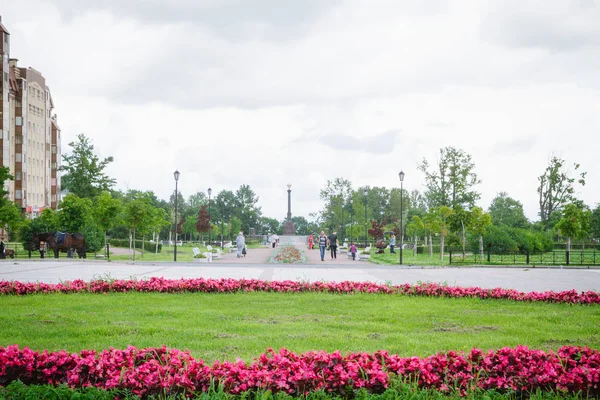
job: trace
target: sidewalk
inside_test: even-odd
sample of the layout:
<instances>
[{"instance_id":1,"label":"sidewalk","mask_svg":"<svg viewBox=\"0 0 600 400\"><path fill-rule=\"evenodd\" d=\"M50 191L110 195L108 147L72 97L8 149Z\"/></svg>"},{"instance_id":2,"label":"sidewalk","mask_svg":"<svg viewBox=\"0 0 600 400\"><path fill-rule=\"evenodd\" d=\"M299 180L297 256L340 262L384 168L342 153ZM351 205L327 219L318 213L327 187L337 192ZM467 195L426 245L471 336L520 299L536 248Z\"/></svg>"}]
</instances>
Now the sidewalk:
<instances>
[{"instance_id":1,"label":"sidewalk","mask_svg":"<svg viewBox=\"0 0 600 400\"><path fill-rule=\"evenodd\" d=\"M267 263L273 250L272 248L268 248L265 246L264 248L252 249L247 248L247 253L245 257L237 258L237 251L232 253L224 253L221 260L213 260L213 264L262 264Z\"/></svg>"}]
</instances>

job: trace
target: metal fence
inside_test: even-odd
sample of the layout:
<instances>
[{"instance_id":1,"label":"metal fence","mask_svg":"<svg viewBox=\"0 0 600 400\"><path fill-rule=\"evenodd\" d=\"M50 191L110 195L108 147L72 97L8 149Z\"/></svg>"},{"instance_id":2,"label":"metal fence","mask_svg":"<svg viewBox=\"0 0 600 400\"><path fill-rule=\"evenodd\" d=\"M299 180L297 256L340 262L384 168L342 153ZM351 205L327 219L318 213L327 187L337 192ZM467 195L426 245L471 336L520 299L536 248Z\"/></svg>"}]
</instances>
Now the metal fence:
<instances>
[{"instance_id":1,"label":"metal fence","mask_svg":"<svg viewBox=\"0 0 600 400\"><path fill-rule=\"evenodd\" d=\"M587 251L583 250L569 251L531 252L521 253L517 252L513 252L502 254L495 254L491 252L484 253L483 256L479 253L467 253L463 254L462 251L449 250L449 264L452 265L558 265L567 266L571 265L576 266L600 266L600 252L596 251Z\"/></svg>"}]
</instances>

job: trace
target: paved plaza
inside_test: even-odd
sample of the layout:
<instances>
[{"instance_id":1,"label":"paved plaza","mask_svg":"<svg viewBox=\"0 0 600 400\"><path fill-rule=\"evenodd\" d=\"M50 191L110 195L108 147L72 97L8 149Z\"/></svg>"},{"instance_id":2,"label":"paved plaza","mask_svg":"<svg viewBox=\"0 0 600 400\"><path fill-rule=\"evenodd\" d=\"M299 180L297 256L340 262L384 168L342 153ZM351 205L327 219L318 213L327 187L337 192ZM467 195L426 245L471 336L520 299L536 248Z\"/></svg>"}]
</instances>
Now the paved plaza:
<instances>
[{"instance_id":1,"label":"paved plaza","mask_svg":"<svg viewBox=\"0 0 600 400\"><path fill-rule=\"evenodd\" d=\"M340 264L330 260L317 264L289 265L245 262L236 258L235 263L224 261L210 264L161 262L147 263L124 263L89 260L54 260L50 259L30 261L1 260L0 265L0 280L14 280L26 282L38 282L57 283L63 281L77 279L90 280L95 278L106 277L118 279L161 277L172 279L187 278L249 278L269 280L323 281L364 281L398 284L406 283L431 282L445 283L452 286L477 286L487 288L503 287L516 289L522 291L568 290L573 289L580 291L592 290L600 291L600 270L592 269L526 268L522 267L502 268L442 268L383 266L361 262Z\"/></svg>"}]
</instances>

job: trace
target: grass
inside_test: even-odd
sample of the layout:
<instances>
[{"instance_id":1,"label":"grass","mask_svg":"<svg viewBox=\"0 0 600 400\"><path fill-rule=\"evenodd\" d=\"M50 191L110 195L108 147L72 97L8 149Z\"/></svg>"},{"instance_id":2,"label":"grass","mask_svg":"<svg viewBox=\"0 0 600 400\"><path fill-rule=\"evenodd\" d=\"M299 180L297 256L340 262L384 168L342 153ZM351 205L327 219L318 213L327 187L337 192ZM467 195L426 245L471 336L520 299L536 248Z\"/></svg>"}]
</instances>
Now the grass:
<instances>
[{"instance_id":1,"label":"grass","mask_svg":"<svg viewBox=\"0 0 600 400\"><path fill-rule=\"evenodd\" d=\"M433 389L424 389L416 387L412 384L396 383L381 394L370 394L363 390L357 392L354 399L359 400L415 400L428 399L441 400L452 399L513 400L526 398L530 400L565 400L586 399L585 394L567 394L536 391L525 397L512 393L502 393L493 390L487 391L479 390L468 393L468 397L464 397L456 392L447 394L438 392ZM93 399L138 399L140 397L126 390L105 390L92 387L71 389L64 384L57 387L47 385L26 385L19 381L15 381L4 387L0 387L0 398L5 399ZM231 400L235 399L256 400L290 400L294 399L311 400L343 400L341 396L321 391L310 393L304 396L296 397L280 392L273 393L269 391L247 392L241 395L232 395L225 392L222 387L210 388L207 393L200 393L191 398L195 399L210 400ZM165 400L185 399L180 395L162 395L158 397Z\"/></svg>"},{"instance_id":2,"label":"grass","mask_svg":"<svg viewBox=\"0 0 600 400\"><path fill-rule=\"evenodd\" d=\"M294 294L264 293L211 294L197 293L173 294L147 293L122 293L105 295L83 294L60 294L2 297L0 312L0 346L17 344L35 349L79 351L85 349L125 348L128 344L143 347L166 346L190 350L193 355L208 361L239 358L250 360L270 347L277 349L283 347L299 352L312 350L371 351L382 349L405 356L424 356L450 350L495 349L506 346L527 345L534 348L555 349L563 345L585 345L600 349L600 336L596 325L600 318L600 307L542 303L523 303L500 300L421 298L402 296L358 294L346 295L315 293Z\"/></svg>"}]
</instances>

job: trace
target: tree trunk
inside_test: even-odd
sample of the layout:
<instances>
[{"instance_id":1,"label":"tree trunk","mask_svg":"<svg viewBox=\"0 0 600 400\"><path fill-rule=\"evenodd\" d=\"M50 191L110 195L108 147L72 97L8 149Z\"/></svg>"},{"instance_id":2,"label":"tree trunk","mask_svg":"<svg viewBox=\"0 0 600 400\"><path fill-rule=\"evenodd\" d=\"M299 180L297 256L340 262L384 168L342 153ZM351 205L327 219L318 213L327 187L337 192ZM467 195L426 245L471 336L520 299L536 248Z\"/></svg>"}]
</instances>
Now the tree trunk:
<instances>
[{"instance_id":1,"label":"tree trunk","mask_svg":"<svg viewBox=\"0 0 600 400\"><path fill-rule=\"evenodd\" d=\"M430 232L429 239L429 257L432 257L433 255L433 249L431 233Z\"/></svg>"},{"instance_id":2,"label":"tree trunk","mask_svg":"<svg viewBox=\"0 0 600 400\"><path fill-rule=\"evenodd\" d=\"M145 243L145 233L142 237L142 258L144 257Z\"/></svg>"},{"instance_id":3,"label":"tree trunk","mask_svg":"<svg viewBox=\"0 0 600 400\"><path fill-rule=\"evenodd\" d=\"M443 261L444 254L445 236L443 235L441 235L440 242L440 260Z\"/></svg>"},{"instance_id":4,"label":"tree trunk","mask_svg":"<svg viewBox=\"0 0 600 400\"><path fill-rule=\"evenodd\" d=\"M135 261L136 246L135 231L135 227L133 230L133 261Z\"/></svg>"},{"instance_id":5,"label":"tree trunk","mask_svg":"<svg viewBox=\"0 0 600 400\"><path fill-rule=\"evenodd\" d=\"M418 241L418 237L419 236L415 235L415 242L413 252L415 257L417 257L418 251L417 252Z\"/></svg>"},{"instance_id":6,"label":"tree trunk","mask_svg":"<svg viewBox=\"0 0 600 400\"><path fill-rule=\"evenodd\" d=\"M104 252L106 257L108 258L109 256L107 249L107 233L108 232L104 231Z\"/></svg>"},{"instance_id":7,"label":"tree trunk","mask_svg":"<svg viewBox=\"0 0 600 400\"><path fill-rule=\"evenodd\" d=\"M155 230L155 240L154 238L155 242L155 254L158 254L158 242L159 236L156 232Z\"/></svg>"},{"instance_id":8,"label":"tree trunk","mask_svg":"<svg viewBox=\"0 0 600 400\"><path fill-rule=\"evenodd\" d=\"M484 254L483 239L483 235L479 235L479 247L481 259L482 261L484 258Z\"/></svg>"},{"instance_id":9,"label":"tree trunk","mask_svg":"<svg viewBox=\"0 0 600 400\"><path fill-rule=\"evenodd\" d=\"M570 253L571 249L571 237L568 237L567 240L567 251L569 251Z\"/></svg>"},{"instance_id":10,"label":"tree trunk","mask_svg":"<svg viewBox=\"0 0 600 400\"><path fill-rule=\"evenodd\" d=\"M466 236L464 223L465 222L461 221L462 229L462 242L463 258L464 260L466 249Z\"/></svg>"}]
</instances>

